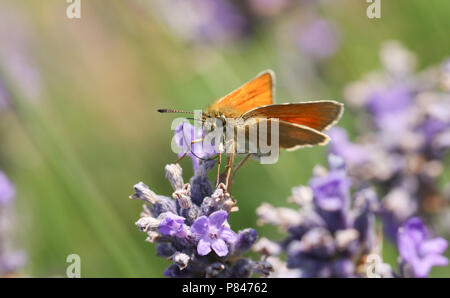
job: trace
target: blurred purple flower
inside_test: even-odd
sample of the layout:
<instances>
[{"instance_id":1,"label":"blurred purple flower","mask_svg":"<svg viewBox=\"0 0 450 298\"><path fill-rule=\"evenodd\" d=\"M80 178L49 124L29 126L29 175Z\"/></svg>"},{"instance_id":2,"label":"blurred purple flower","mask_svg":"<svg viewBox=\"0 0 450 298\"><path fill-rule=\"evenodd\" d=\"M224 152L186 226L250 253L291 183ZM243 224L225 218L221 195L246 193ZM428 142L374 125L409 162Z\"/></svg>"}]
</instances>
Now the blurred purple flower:
<instances>
[{"instance_id":1,"label":"blurred purple flower","mask_svg":"<svg viewBox=\"0 0 450 298\"><path fill-rule=\"evenodd\" d=\"M435 136L444 131L450 128L450 118L448 123L446 123L440 120L432 118L427 118L422 124L420 128L419 129L422 134L426 138L427 142L431 143Z\"/></svg>"},{"instance_id":2,"label":"blurred purple flower","mask_svg":"<svg viewBox=\"0 0 450 298\"><path fill-rule=\"evenodd\" d=\"M352 209L350 217L350 222L353 227L358 231L361 242L364 243L365 247L375 247L376 243L376 236L373 232L375 225L375 214L380 208L380 203L377 194L375 190L372 186L367 187L360 189L354 193L354 197L352 201Z\"/></svg>"},{"instance_id":3,"label":"blurred purple flower","mask_svg":"<svg viewBox=\"0 0 450 298\"><path fill-rule=\"evenodd\" d=\"M0 254L0 277L9 274L13 273L25 266L28 260L28 257L26 253L22 251L15 251L8 253Z\"/></svg>"},{"instance_id":4,"label":"blurred purple flower","mask_svg":"<svg viewBox=\"0 0 450 298\"><path fill-rule=\"evenodd\" d=\"M368 155L369 153L365 150L363 146L353 143L349 140L348 135L345 129L340 127L334 127L329 130L328 134L331 139L330 146L330 153L342 157L348 164L353 165L361 165L369 160Z\"/></svg>"},{"instance_id":5,"label":"blurred purple flower","mask_svg":"<svg viewBox=\"0 0 450 298\"><path fill-rule=\"evenodd\" d=\"M409 114L409 108L411 107L413 98L413 92L409 88L402 84L396 84L398 85L391 86L384 89L374 91L367 97L366 107L373 116L373 120L379 129L386 132L403 132L407 131L410 117Z\"/></svg>"},{"instance_id":6,"label":"blurred purple flower","mask_svg":"<svg viewBox=\"0 0 450 298\"><path fill-rule=\"evenodd\" d=\"M171 212L166 212L164 217L160 224L159 225L159 232L164 235L177 236L175 237L184 238L188 233L188 229L186 225L184 224L185 218L174 214Z\"/></svg>"},{"instance_id":7,"label":"blurred purple flower","mask_svg":"<svg viewBox=\"0 0 450 298\"><path fill-rule=\"evenodd\" d=\"M351 167L350 171L359 183L374 182L381 193L382 200L379 212L382 218L385 235L397 241L398 228L408 219L419 214L430 216L448 213L445 190L439 185L439 179L444 171L446 155L450 146L450 99L448 89L450 79L448 61L444 61L440 66L428 68L419 74L413 74L416 59L414 54L405 49L399 42L391 41L383 45L380 55L383 68L379 71L371 72L362 80L352 84L347 93L349 102L366 108L370 117L366 117L373 125L361 125L362 129L358 145L368 150L368 162ZM353 152L353 146L348 146L344 135L332 136L331 152L343 155L348 153L348 159L359 154ZM449 229L441 225L441 229Z\"/></svg>"},{"instance_id":8,"label":"blurred purple flower","mask_svg":"<svg viewBox=\"0 0 450 298\"><path fill-rule=\"evenodd\" d=\"M3 44L0 48L0 68L4 69L6 75L20 90L27 99L34 100L39 100L42 92L42 85L40 73L30 54L30 50L31 46L30 42L32 34L30 35L31 29L25 18L19 12L15 7L8 5L2 5L0 8L0 44Z\"/></svg>"},{"instance_id":9,"label":"blurred purple flower","mask_svg":"<svg viewBox=\"0 0 450 298\"><path fill-rule=\"evenodd\" d=\"M300 269L297 277L347 277L364 276L366 271L356 268L365 262L365 255L373 253L376 245L375 224L374 213L378 200L375 192L369 188L362 189L355 193L354 204L350 210L350 181L345 169L345 164L341 157L329 155L329 173L324 169L316 170L316 176L310 180L310 185L313 195L313 201L307 200L294 200L301 205L301 209L297 211L286 208L274 208L267 204L260 207L258 213L261 222L271 223L287 230L289 236L279 244L280 250L272 249L266 250L266 254L279 254L281 250L287 253L287 269ZM283 268L275 268L275 273ZM308 196L305 190L302 194ZM277 244L272 242L272 246Z\"/></svg>"},{"instance_id":10,"label":"blurred purple flower","mask_svg":"<svg viewBox=\"0 0 450 298\"><path fill-rule=\"evenodd\" d=\"M412 196L413 191L409 190L404 186L402 187L398 186L389 190L389 191L383 198L381 204L380 214L383 220L383 227L385 235L386 235L393 240L397 240L397 233L400 226L409 218L413 216L417 213L418 207L417 199Z\"/></svg>"},{"instance_id":11,"label":"blurred purple flower","mask_svg":"<svg viewBox=\"0 0 450 298\"><path fill-rule=\"evenodd\" d=\"M412 94L411 90L402 84L398 84L381 90L377 90L370 94L367 100L367 107L371 113L377 116L381 116L388 113L394 113L398 112L403 111L409 107L412 103Z\"/></svg>"},{"instance_id":12,"label":"blurred purple flower","mask_svg":"<svg viewBox=\"0 0 450 298\"><path fill-rule=\"evenodd\" d=\"M219 44L236 40L242 37L247 30L247 20L230 1L222 0L162 0L153 2L160 18L161 14L165 21L178 36L189 41L204 43Z\"/></svg>"},{"instance_id":13,"label":"blurred purple flower","mask_svg":"<svg viewBox=\"0 0 450 298\"><path fill-rule=\"evenodd\" d=\"M410 268L414 277L427 277L430 271L433 266L448 266L448 259L442 255L447 248L448 242L442 238L437 238L429 239L428 231L420 219L416 217L406 221L398 231L398 247L400 254L400 267L410 266Z\"/></svg>"},{"instance_id":14,"label":"blurred purple flower","mask_svg":"<svg viewBox=\"0 0 450 298\"><path fill-rule=\"evenodd\" d=\"M199 217L193 224L191 228L191 231L201 236L197 248L199 255L208 255L212 248L215 251L217 255L221 257L227 255L229 251L226 243L233 244L237 237L235 232L234 232L229 228L223 226L228 216L227 212L221 210L213 213L208 217L204 216Z\"/></svg>"},{"instance_id":15,"label":"blurred purple flower","mask_svg":"<svg viewBox=\"0 0 450 298\"><path fill-rule=\"evenodd\" d=\"M1 171L0 172L0 206L9 204L13 199L15 195L15 190L14 186L11 182L6 175L6 174Z\"/></svg>"},{"instance_id":16,"label":"blurred purple flower","mask_svg":"<svg viewBox=\"0 0 450 298\"><path fill-rule=\"evenodd\" d=\"M301 27L297 30L296 35L297 44L301 51L310 56L317 59L324 59L333 55L337 50L339 46L339 39L336 27L330 22L324 19L316 18L306 24L301 24Z\"/></svg>"},{"instance_id":17,"label":"blurred purple flower","mask_svg":"<svg viewBox=\"0 0 450 298\"><path fill-rule=\"evenodd\" d=\"M312 178L309 183L314 195L314 205L318 213L323 217L331 231L334 231L339 229L343 229L347 227L347 214L350 202L350 181L344 170L331 170L324 176ZM336 157L330 156L330 160Z\"/></svg>"},{"instance_id":18,"label":"blurred purple flower","mask_svg":"<svg viewBox=\"0 0 450 298\"><path fill-rule=\"evenodd\" d=\"M313 191L314 195L314 202L318 208L327 211L335 211L343 209L348 205L349 195L349 191L350 183L349 179L345 174L345 172L337 171L333 171L322 177L315 177L310 180L309 184Z\"/></svg>"}]
</instances>

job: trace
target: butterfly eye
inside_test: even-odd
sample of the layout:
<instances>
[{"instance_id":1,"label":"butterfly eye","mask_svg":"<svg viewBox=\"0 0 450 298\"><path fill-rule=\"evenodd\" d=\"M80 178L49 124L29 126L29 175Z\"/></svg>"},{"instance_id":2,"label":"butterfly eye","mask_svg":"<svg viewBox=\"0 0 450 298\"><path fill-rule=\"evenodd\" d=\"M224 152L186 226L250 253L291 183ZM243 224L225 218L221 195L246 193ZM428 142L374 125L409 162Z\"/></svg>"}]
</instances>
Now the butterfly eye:
<instances>
[{"instance_id":1,"label":"butterfly eye","mask_svg":"<svg viewBox=\"0 0 450 298\"><path fill-rule=\"evenodd\" d=\"M223 115L221 115L219 119L222 121L222 125L226 125L226 117Z\"/></svg>"}]
</instances>

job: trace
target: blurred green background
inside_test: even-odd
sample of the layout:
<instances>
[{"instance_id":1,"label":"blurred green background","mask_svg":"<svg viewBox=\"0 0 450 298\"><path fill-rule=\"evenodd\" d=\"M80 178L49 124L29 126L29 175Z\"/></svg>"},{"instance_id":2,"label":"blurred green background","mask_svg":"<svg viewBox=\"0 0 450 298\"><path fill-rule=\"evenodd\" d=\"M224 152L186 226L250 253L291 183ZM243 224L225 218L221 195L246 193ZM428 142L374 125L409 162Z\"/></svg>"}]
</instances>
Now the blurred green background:
<instances>
[{"instance_id":1,"label":"blurred green background","mask_svg":"<svg viewBox=\"0 0 450 298\"><path fill-rule=\"evenodd\" d=\"M82 277L160 277L169 262L156 256L154 246L144 241L145 237L133 223L139 218L142 204L128 199L136 182L143 181L159 194L170 195L172 191L164 176L164 166L177 158L170 148L171 135L170 124L175 117L156 113L157 108L177 108L187 110L205 108L215 99L224 95L265 69L273 69L277 75L276 103L316 99L341 99L343 88L369 71L380 68L378 54L381 43L392 38L398 40L418 55L419 68L442 61L450 52L450 2L439 0L410 0L382 1L382 18L370 20L366 15L367 2L354 0L336 1L320 6L320 15L337 24L340 36L340 47L334 56L318 63L319 74L310 74L321 78L310 83L302 81L310 75L299 70L287 70L284 51L295 52L285 40L289 37L282 27L292 16L290 11L260 22L245 40L217 46L186 43L140 1L98 0L82 1L82 19L67 19L66 14L67 2L60 0L38 1L27 0L15 1L0 0L0 9L19 15L23 22L27 38L27 52L38 69L42 87L41 96L36 100L28 100L19 86L11 82L8 86L13 96L13 109L0 113L0 166L17 186L17 244L29 253L29 263L22 273L29 277L65 276L67 255L74 253L81 255ZM307 182L314 165L325 164L325 148L315 148L282 153L277 164L264 166L252 161L237 174L232 190L241 210L230 217L234 230L254 226L262 236L279 238L283 236L271 227L256 227L255 208L265 201L283 207L292 187ZM353 132L352 112L347 110L340 124ZM187 157L182 163L185 181L192 175L191 163ZM387 243L385 259L394 265L396 258L393 247ZM435 268L431 276L450 276L449 268Z\"/></svg>"}]
</instances>

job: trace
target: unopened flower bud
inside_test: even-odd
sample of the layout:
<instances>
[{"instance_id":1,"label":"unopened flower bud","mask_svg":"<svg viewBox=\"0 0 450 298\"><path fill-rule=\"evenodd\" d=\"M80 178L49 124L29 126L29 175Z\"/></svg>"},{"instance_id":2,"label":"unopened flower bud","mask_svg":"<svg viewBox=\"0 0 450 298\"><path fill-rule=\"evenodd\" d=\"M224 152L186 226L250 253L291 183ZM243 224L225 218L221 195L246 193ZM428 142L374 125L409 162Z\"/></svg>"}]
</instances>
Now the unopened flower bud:
<instances>
[{"instance_id":1,"label":"unopened flower bud","mask_svg":"<svg viewBox=\"0 0 450 298\"><path fill-rule=\"evenodd\" d=\"M157 195L152 191L142 182L140 182L134 186L134 189L136 193L130 196L130 199L137 199L142 201L148 204L155 204L157 201Z\"/></svg>"},{"instance_id":2,"label":"unopened flower bud","mask_svg":"<svg viewBox=\"0 0 450 298\"><path fill-rule=\"evenodd\" d=\"M225 270L226 272L227 267L223 264L219 262L215 262L206 268L206 277L209 278L220 277L220 273L221 275Z\"/></svg>"},{"instance_id":3,"label":"unopened flower bud","mask_svg":"<svg viewBox=\"0 0 450 298\"><path fill-rule=\"evenodd\" d=\"M338 249L343 250L347 249L351 244L358 240L359 234L359 232L355 229L348 229L344 230L340 230L336 231L335 237L336 241L336 245Z\"/></svg>"},{"instance_id":4,"label":"unopened flower bud","mask_svg":"<svg viewBox=\"0 0 450 298\"><path fill-rule=\"evenodd\" d=\"M172 187L175 191L182 188L184 184L182 176L182 169L180 165L178 164L168 164L170 165L166 165L165 169L166 173L166 177L169 181Z\"/></svg>"},{"instance_id":5,"label":"unopened flower bud","mask_svg":"<svg viewBox=\"0 0 450 298\"><path fill-rule=\"evenodd\" d=\"M300 206L305 206L311 204L313 200L313 192L311 188L307 186L306 186L301 185L296 187L292 188L292 194L289 200L299 205Z\"/></svg>"},{"instance_id":6,"label":"unopened flower bud","mask_svg":"<svg viewBox=\"0 0 450 298\"><path fill-rule=\"evenodd\" d=\"M277 225L279 222L278 212L276 208L273 206L267 203L263 203L262 205L257 208L256 213L258 217L258 224L261 225L269 223L275 225Z\"/></svg>"},{"instance_id":7,"label":"unopened flower bud","mask_svg":"<svg viewBox=\"0 0 450 298\"><path fill-rule=\"evenodd\" d=\"M176 190L175 191L172 195L173 198L177 200L179 204L182 209L187 209L191 207L192 203L190 196L190 186L187 182L187 184L185 184L183 188Z\"/></svg>"},{"instance_id":8,"label":"unopened flower bud","mask_svg":"<svg viewBox=\"0 0 450 298\"><path fill-rule=\"evenodd\" d=\"M256 230L249 228L239 232L236 240L233 245L233 252L234 254L238 253L242 253L250 249L258 237Z\"/></svg>"},{"instance_id":9,"label":"unopened flower bud","mask_svg":"<svg viewBox=\"0 0 450 298\"><path fill-rule=\"evenodd\" d=\"M160 223L160 220L150 216L145 216L147 217L142 217L135 223L141 231L145 232L150 231L157 231Z\"/></svg>"},{"instance_id":10,"label":"unopened flower bud","mask_svg":"<svg viewBox=\"0 0 450 298\"><path fill-rule=\"evenodd\" d=\"M160 233L156 232L157 231L153 231L149 230L151 231L147 231L147 236L146 241L152 243L157 242L160 238L161 237Z\"/></svg>"},{"instance_id":11,"label":"unopened flower bud","mask_svg":"<svg viewBox=\"0 0 450 298\"><path fill-rule=\"evenodd\" d=\"M278 255L281 253L281 249L280 245L275 242L271 241L266 238L261 238L258 242L257 241L253 247L253 251L266 255L270 255L270 256L274 255Z\"/></svg>"},{"instance_id":12,"label":"unopened flower bud","mask_svg":"<svg viewBox=\"0 0 450 298\"><path fill-rule=\"evenodd\" d=\"M226 188L225 184L221 183L220 183L216 190L214 192L211 196L212 199L217 203L219 203L225 200L227 194L226 192Z\"/></svg>"},{"instance_id":13,"label":"unopened flower bud","mask_svg":"<svg viewBox=\"0 0 450 298\"><path fill-rule=\"evenodd\" d=\"M270 263L264 260L260 260L262 261L254 262L252 267L253 271L254 272L261 275L266 277L270 275L270 273L274 271L274 269Z\"/></svg>"},{"instance_id":14,"label":"unopened flower bud","mask_svg":"<svg viewBox=\"0 0 450 298\"><path fill-rule=\"evenodd\" d=\"M172 257L173 263L175 264L182 270L186 268L190 260L189 254L188 256L187 254L180 252L176 252Z\"/></svg>"},{"instance_id":15,"label":"unopened flower bud","mask_svg":"<svg viewBox=\"0 0 450 298\"><path fill-rule=\"evenodd\" d=\"M236 205L235 207L236 202L231 199L227 200L223 203L223 209L229 213L233 212L237 212L239 209Z\"/></svg>"}]
</instances>

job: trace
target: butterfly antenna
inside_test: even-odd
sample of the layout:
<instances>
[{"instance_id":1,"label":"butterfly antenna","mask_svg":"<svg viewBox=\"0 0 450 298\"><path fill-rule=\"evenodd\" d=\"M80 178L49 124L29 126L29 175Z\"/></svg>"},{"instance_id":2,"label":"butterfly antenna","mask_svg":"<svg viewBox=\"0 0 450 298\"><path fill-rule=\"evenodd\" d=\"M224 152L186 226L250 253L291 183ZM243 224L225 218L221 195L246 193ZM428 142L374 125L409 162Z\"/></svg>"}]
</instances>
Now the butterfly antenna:
<instances>
[{"instance_id":1,"label":"butterfly antenna","mask_svg":"<svg viewBox=\"0 0 450 298\"><path fill-rule=\"evenodd\" d=\"M167 109L158 109L157 111L160 113L180 113L191 114L195 114L194 112L181 110ZM202 113L202 120L204 120L209 117L204 113ZM190 117L189 119L191 119Z\"/></svg>"},{"instance_id":2,"label":"butterfly antenna","mask_svg":"<svg viewBox=\"0 0 450 298\"><path fill-rule=\"evenodd\" d=\"M204 161L207 161L215 159L216 158L205 158L207 159L198 156L193 152L191 150L191 152L195 157Z\"/></svg>"},{"instance_id":3,"label":"butterfly antenna","mask_svg":"<svg viewBox=\"0 0 450 298\"><path fill-rule=\"evenodd\" d=\"M194 114L194 112L188 111L179 110L169 109L158 109L157 111L160 113L179 113Z\"/></svg>"}]
</instances>

